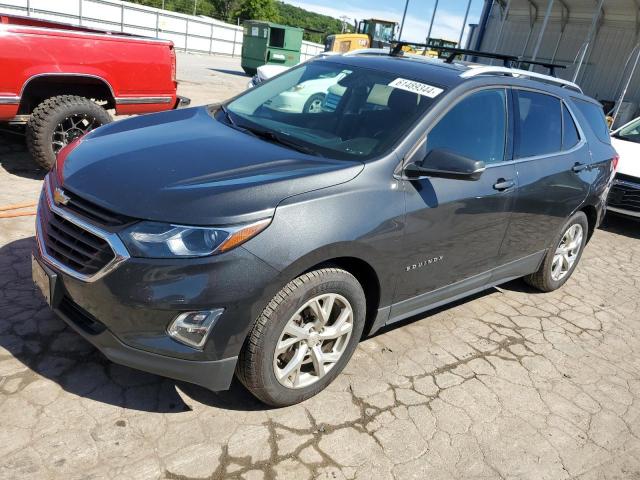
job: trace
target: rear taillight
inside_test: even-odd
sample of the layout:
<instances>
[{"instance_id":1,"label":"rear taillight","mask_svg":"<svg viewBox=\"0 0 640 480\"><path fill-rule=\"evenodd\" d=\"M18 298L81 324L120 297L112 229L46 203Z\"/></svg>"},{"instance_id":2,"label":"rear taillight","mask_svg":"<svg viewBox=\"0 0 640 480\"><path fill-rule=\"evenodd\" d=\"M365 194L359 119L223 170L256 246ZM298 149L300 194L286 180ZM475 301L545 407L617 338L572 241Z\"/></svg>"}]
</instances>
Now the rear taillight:
<instances>
[{"instance_id":1,"label":"rear taillight","mask_svg":"<svg viewBox=\"0 0 640 480\"><path fill-rule=\"evenodd\" d=\"M177 81L176 75L176 55L175 50L173 45L170 45L169 50L170 48L171 68L171 78L174 83Z\"/></svg>"},{"instance_id":2,"label":"rear taillight","mask_svg":"<svg viewBox=\"0 0 640 480\"><path fill-rule=\"evenodd\" d=\"M620 158L618 154L617 154L613 157L612 162L613 170L616 171L617 171L618 164L619 162L619 158Z\"/></svg>"}]
</instances>

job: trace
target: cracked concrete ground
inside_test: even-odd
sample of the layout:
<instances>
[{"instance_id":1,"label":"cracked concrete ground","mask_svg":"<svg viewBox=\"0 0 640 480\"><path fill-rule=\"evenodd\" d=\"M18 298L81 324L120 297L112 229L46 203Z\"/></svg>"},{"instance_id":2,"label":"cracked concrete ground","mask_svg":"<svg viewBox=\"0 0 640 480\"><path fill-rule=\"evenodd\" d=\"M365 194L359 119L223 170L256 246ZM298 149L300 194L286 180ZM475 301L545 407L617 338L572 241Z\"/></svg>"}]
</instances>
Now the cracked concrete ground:
<instances>
[{"instance_id":1,"label":"cracked concrete ground","mask_svg":"<svg viewBox=\"0 0 640 480\"><path fill-rule=\"evenodd\" d=\"M216 393L112 364L50 313L31 284L29 255L32 246L33 216L0 220L0 478L171 479L355 479L640 479L640 224L614 217L595 233L573 278L561 290L548 294L536 293L518 281L408 321L362 342L345 371L326 391L300 405L282 409L266 409L236 383L229 392ZM43 175L30 164L17 136L0 136L0 205L36 199ZM222 78L241 89L246 77Z\"/></svg>"}]
</instances>

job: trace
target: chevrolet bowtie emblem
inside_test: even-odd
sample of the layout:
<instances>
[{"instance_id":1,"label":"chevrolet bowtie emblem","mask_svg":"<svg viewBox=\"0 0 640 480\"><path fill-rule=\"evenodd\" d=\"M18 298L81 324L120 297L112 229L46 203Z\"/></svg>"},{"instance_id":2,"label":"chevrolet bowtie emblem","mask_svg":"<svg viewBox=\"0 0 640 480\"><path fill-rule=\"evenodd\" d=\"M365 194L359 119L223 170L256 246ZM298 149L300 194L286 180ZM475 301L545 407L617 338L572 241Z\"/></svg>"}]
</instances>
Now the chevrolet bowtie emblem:
<instances>
[{"instance_id":1,"label":"chevrolet bowtie emblem","mask_svg":"<svg viewBox=\"0 0 640 480\"><path fill-rule=\"evenodd\" d=\"M57 205L65 205L70 201L70 197L66 195L64 191L60 188L56 187L54 191L54 203Z\"/></svg>"}]
</instances>

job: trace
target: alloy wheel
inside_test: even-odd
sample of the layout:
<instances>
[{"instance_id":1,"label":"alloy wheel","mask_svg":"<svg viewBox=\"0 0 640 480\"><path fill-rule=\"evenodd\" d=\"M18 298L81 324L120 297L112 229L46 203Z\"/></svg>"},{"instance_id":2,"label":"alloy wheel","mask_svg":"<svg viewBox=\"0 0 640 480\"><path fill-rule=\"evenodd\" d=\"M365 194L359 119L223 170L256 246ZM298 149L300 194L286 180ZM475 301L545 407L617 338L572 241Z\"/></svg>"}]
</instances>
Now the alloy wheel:
<instances>
[{"instance_id":1,"label":"alloy wheel","mask_svg":"<svg viewBox=\"0 0 640 480\"><path fill-rule=\"evenodd\" d=\"M303 388L313 384L325 376L337 363L345 352L352 334L354 318L353 310L347 299L338 294L326 293L314 297L306 302L287 322L276 345L273 360L273 366L276 378L283 386L294 389Z\"/></svg>"},{"instance_id":2,"label":"alloy wheel","mask_svg":"<svg viewBox=\"0 0 640 480\"><path fill-rule=\"evenodd\" d=\"M322 108L323 100L321 99L315 99L317 100L313 100L309 106L308 111L308 113L318 113L322 112Z\"/></svg>"},{"instance_id":3,"label":"alloy wheel","mask_svg":"<svg viewBox=\"0 0 640 480\"><path fill-rule=\"evenodd\" d=\"M54 130L52 137L52 145L54 153L57 155L62 148L73 141L101 125L94 117L91 117L84 114L75 114L67 117L58 124Z\"/></svg>"},{"instance_id":4,"label":"alloy wheel","mask_svg":"<svg viewBox=\"0 0 640 480\"><path fill-rule=\"evenodd\" d=\"M579 224L574 224L567 229L555 251L551 268L551 276L554 281L562 280L571 270L579 254L582 247L583 233L583 227Z\"/></svg>"}]
</instances>

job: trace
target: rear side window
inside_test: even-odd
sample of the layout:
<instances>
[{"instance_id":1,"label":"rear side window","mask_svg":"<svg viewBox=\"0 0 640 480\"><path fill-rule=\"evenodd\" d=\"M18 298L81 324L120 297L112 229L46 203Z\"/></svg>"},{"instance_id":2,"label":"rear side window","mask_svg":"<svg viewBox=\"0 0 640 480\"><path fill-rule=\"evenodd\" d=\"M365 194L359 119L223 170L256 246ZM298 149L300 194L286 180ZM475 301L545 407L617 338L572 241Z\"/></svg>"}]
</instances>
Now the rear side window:
<instances>
[{"instance_id":1,"label":"rear side window","mask_svg":"<svg viewBox=\"0 0 640 480\"><path fill-rule=\"evenodd\" d=\"M482 91L472 94L461 101L450 110L445 115L430 132L427 138L427 152L436 149L443 149L470 158L488 163L500 162L504 160L506 129L506 95L503 89L482 90Z\"/></svg>"},{"instance_id":2,"label":"rear side window","mask_svg":"<svg viewBox=\"0 0 640 480\"><path fill-rule=\"evenodd\" d=\"M515 117L516 125L515 148L515 158L522 158L549 154L559 152L562 147L562 116L560 99L552 96L539 93L521 90L514 90L517 110Z\"/></svg>"},{"instance_id":3,"label":"rear side window","mask_svg":"<svg viewBox=\"0 0 640 480\"><path fill-rule=\"evenodd\" d=\"M562 107L563 115L563 150L568 150L574 147L579 141L579 135L574 121L572 116L565 105L563 103Z\"/></svg>"},{"instance_id":4,"label":"rear side window","mask_svg":"<svg viewBox=\"0 0 640 480\"><path fill-rule=\"evenodd\" d=\"M609 131L602 107L597 104L576 98L572 98L573 102L586 119L597 138L604 143L610 144L610 140Z\"/></svg>"}]
</instances>

